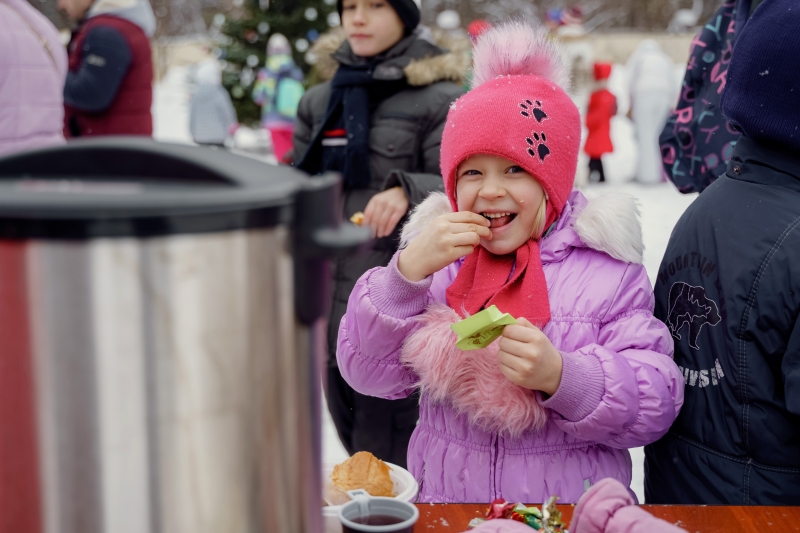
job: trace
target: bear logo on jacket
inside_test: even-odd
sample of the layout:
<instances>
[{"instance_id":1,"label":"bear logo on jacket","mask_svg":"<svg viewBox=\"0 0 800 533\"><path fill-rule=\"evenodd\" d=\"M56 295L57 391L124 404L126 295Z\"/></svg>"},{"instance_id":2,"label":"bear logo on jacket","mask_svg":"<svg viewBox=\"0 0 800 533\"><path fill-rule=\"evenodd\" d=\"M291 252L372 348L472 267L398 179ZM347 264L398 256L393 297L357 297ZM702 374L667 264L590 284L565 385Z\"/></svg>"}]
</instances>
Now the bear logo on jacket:
<instances>
[{"instance_id":1,"label":"bear logo on jacket","mask_svg":"<svg viewBox=\"0 0 800 533\"><path fill-rule=\"evenodd\" d=\"M721 319L718 306L715 302L706 296L704 288L692 286L684 282L675 282L669 292L667 324L673 336L678 340L682 338L679 332L688 323L688 338L689 346L694 349L699 349L697 342L700 331L705 324L715 325L719 323Z\"/></svg>"}]
</instances>

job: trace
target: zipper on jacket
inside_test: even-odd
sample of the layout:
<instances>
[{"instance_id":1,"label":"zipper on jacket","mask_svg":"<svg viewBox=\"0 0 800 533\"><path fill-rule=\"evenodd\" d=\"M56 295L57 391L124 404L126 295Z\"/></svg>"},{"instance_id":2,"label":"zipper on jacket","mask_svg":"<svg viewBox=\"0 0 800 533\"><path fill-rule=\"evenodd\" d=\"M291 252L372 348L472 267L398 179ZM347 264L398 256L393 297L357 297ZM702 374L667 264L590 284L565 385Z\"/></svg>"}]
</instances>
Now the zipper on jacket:
<instances>
[{"instance_id":1,"label":"zipper on jacket","mask_svg":"<svg viewBox=\"0 0 800 533\"><path fill-rule=\"evenodd\" d=\"M414 503L419 503L422 494L424 483L425 470L425 466L423 463L423 467L420 478L417 480L418 488L418 493Z\"/></svg>"},{"instance_id":2,"label":"zipper on jacket","mask_svg":"<svg viewBox=\"0 0 800 533\"><path fill-rule=\"evenodd\" d=\"M499 445L499 435L494 435L492 439L493 461L492 491L492 500L493 500L499 497L497 487L498 467Z\"/></svg>"},{"instance_id":3,"label":"zipper on jacket","mask_svg":"<svg viewBox=\"0 0 800 533\"><path fill-rule=\"evenodd\" d=\"M749 458L745 466L744 473L744 487L743 485L744 492L743 505L750 505L750 473L752 466L753 461L752 458Z\"/></svg>"}]
</instances>

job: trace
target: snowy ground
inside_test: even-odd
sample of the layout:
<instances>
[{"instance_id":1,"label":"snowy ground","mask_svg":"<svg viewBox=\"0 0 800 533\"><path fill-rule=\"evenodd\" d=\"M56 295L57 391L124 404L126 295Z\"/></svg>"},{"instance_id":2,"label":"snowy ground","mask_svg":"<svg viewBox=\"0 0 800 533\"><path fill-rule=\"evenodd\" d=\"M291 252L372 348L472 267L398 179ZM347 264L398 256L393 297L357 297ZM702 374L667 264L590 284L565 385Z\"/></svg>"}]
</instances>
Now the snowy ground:
<instances>
[{"instance_id":1,"label":"snowy ground","mask_svg":"<svg viewBox=\"0 0 800 533\"><path fill-rule=\"evenodd\" d=\"M651 186L642 186L630 181L634 176L637 152L631 122L623 116L616 116L612 123L612 138L616 152L604 160L608 184L585 185L581 188L588 198L592 198L610 191L621 191L635 196L641 203L643 235L645 246L644 263L653 283L672 229L680 216L697 195L681 195L669 182ZM187 82L187 68L172 68L155 90L154 103L155 137L161 141L191 143L191 137L188 130L188 107L190 88ZM340 442L327 408L323 408L323 462L339 463L348 457ZM237 145L244 155L252 155L273 163L275 158L263 153L265 139L261 132L244 129L237 133ZM640 500L644 502L643 483L643 452L641 448L631 450L633 470L632 488ZM586 162L582 159L580 165L578 183L582 182L581 178ZM624 113L628 101L621 97L620 110ZM623 86L624 80L612 80L611 86Z\"/></svg>"}]
</instances>

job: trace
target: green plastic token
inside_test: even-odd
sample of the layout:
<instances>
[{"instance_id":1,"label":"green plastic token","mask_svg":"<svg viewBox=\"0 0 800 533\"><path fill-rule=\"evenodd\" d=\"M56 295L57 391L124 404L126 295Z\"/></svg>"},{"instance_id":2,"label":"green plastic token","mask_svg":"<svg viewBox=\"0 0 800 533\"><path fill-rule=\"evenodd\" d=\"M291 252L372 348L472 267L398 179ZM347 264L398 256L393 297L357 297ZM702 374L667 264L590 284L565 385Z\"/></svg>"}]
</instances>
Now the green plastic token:
<instances>
[{"instance_id":1,"label":"green plastic token","mask_svg":"<svg viewBox=\"0 0 800 533\"><path fill-rule=\"evenodd\" d=\"M493 305L465 319L450 325L451 329L459 336L455 346L466 351L484 348L502 334L503 329L506 325L517 324L516 319L508 313L503 313L494 305Z\"/></svg>"}]
</instances>

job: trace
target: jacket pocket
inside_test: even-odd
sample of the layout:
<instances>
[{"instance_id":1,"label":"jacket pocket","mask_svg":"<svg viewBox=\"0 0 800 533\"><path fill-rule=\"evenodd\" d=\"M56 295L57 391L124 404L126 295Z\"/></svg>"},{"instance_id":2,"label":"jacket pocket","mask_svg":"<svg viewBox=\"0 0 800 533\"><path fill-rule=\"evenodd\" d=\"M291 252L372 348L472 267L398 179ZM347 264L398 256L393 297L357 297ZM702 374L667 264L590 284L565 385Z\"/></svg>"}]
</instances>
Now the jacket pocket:
<instances>
[{"instance_id":1,"label":"jacket pocket","mask_svg":"<svg viewBox=\"0 0 800 533\"><path fill-rule=\"evenodd\" d=\"M375 125L370 132L370 147L372 154L372 167L373 177L381 185L391 170L401 170L411 172L416 171L419 167L417 159L419 141L416 124L394 120Z\"/></svg>"}]
</instances>

